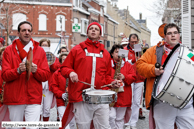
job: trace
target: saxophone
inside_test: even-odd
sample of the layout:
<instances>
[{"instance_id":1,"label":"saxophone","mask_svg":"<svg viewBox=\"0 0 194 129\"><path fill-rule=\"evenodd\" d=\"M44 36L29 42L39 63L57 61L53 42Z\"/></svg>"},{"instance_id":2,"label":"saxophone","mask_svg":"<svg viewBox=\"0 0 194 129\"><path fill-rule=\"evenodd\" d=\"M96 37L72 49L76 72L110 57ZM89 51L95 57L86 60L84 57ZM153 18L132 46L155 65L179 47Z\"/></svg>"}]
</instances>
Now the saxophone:
<instances>
[{"instance_id":1,"label":"saxophone","mask_svg":"<svg viewBox=\"0 0 194 129\"><path fill-rule=\"evenodd\" d=\"M117 74L120 73L121 65L122 61L122 57L119 58L119 62L117 62L117 63L114 75L114 79L117 79ZM112 88L111 90L116 92L116 93L120 92L124 92L124 91L123 87L118 87L120 88L113 88L115 89ZM113 102L108 106L113 107L115 103L115 102Z\"/></svg>"}]
</instances>

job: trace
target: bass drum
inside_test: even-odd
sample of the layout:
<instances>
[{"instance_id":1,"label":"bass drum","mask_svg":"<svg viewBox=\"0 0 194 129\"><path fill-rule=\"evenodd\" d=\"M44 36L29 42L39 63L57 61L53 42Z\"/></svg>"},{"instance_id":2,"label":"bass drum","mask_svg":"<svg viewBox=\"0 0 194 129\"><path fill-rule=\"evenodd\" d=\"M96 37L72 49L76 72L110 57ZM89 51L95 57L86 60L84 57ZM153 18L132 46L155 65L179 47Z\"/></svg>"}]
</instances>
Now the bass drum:
<instances>
[{"instance_id":1,"label":"bass drum","mask_svg":"<svg viewBox=\"0 0 194 129\"><path fill-rule=\"evenodd\" d=\"M157 84L155 89L153 97L165 103L167 103L174 107L181 109L185 107L192 97L194 92L194 78L192 74L194 74L194 54L193 50L188 48L188 47L181 45L180 45L174 52L167 63L164 69L164 72L160 79L158 81L160 82L154 82Z\"/></svg>"}]
</instances>

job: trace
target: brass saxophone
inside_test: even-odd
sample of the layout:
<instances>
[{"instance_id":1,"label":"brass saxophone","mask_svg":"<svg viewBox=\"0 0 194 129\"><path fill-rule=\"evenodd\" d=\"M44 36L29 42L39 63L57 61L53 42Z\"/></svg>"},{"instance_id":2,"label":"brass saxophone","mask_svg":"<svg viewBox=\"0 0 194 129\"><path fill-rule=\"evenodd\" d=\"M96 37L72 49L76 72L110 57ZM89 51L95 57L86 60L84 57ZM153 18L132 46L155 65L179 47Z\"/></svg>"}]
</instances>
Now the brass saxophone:
<instances>
[{"instance_id":1,"label":"brass saxophone","mask_svg":"<svg viewBox=\"0 0 194 129\"><path fill-rule=\"evenodd\" d=\"M118 72L119 74L120 72L122 60L122 57L120 57L119 59L119 63L118 61L117 63L114 75L114 79L117 79ZM115 89L112 88L111 90L116 92L116 93L120 92L124 92L124 91L123 87L118 87L120 88L113 88ZM116 102L112 102L112 103L108 105L111 107L113 107L115 103Z\"/></svg>"}]
</instances>

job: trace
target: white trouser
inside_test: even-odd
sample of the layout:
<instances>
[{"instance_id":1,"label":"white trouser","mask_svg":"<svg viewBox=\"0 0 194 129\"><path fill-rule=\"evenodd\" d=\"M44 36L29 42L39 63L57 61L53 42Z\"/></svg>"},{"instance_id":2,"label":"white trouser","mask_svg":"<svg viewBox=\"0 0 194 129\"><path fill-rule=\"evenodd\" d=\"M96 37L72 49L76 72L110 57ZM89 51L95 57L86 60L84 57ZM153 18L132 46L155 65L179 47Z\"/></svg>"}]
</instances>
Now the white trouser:
<instances>
[{"instance_id":1,"label":"white trouser","mask_svg":"<svg viewBox=\"0 0 194 129\"><path fill-rule=\"evenodd\" d=\"M132 104L131 109L132 109L130 118L129 122L124 125L136 126L136 124L138 121L139 115L139 111L141 99L143 94L143 90L144 82L139 82L141 83L132 83Z\"/></svg>"},{"instance_id":2,"label":"white trouser","mask_svg":"<svg viewBox=\"0 0 194 129\"><path fill-rule=\"evenodd\" d=\"M43 89L43 94L46 96L42 96L41 111L41 115L44 117L49 117L50 115L50 110L53 98L53 94L50 90L49 92L49 89L45 89L47 88Z\"/></svg>"},{"instance_id":3,"label":"white trouser","mask_svg":"<svg viewBox=\"0 0 194 129\"><path fill-rule=\"evenodd\" d=\"M95 129L111 129L110 125L109 124L109 105L107 104L90 104L84 103L83 101L81 102L74 103L74 110L75 120L77 125L79 129L90 129L91 122L93 119L93 122Z\"/></svg>"},{"instance_id":4,"label":"white trouser","mask_svg":"<svg viewBox=\"0 0 194 129\"><path fill-rule=\"evenodd\" d=\"M64 112L65 112L66 108L66 106L61 106L57 107L58 110L60 122L62 120ZM73 116L73 118L65 129L77 129L76 126L75 119Z\"/></svg>"},{"instance_id":5,"label":"white trouser","mask_svg":"<svg viewBox=\"0 0 194 129\"><path fill-rule=\"evenodd\" d=\"M126 111L127 107L110 107L109 117L109 121L110 123L111 129L123 129L124 123L124 118Z\"/></svg>"},{"instance_id":6,"label":"white trouser","mask_svg":"<svg viewBox=\"0 0 194 129\"><path fill-rule=\"evenodd\" d=\"M10 116L10 120L13 121L23 121L24 115L25 117L25 121L39 121L40 117L40 109L41 105L35 104L31 104L33 105L8 105ZM17 129L23 129L21 128L14 128ZM31 129L33 128L28 128ZM33 129L35 129L34 127Z\"/></svg>"},{"instance_id":7,"label":"white trouser","mask_svg":"<svg viewBox=\"0 0 194 129\"><path fill-rule=\"evenodd\" d=\"M192 105L193 104L188 105L187 107L180 110L171 106L170 105L165 103L159 102L159 103L155 105L153 109L154 113L154 117L156 128L157 129L174 129L174 123L176 122L178 129L194 129L194 109Z\"/></svg>"}]
</instances>

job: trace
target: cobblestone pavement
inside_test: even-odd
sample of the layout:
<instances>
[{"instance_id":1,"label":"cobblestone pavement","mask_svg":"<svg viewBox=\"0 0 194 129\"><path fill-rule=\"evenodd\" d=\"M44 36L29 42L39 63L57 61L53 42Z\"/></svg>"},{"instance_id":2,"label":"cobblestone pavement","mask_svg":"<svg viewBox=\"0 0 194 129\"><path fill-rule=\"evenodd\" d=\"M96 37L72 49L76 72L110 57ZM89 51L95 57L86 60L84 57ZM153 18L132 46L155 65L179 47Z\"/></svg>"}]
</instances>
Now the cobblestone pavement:
<instances>
[{"instance_id":1,"label":"cobblestone pavement","mask_svg":"<svg viewBox=\"0 0 194 129\"><path fill-rule=\"evenodd\" d=\"M143 110L143 114L146 118L144 120L140 120L139 118L137 125L137 129L149 129L149 117L148 119L149 115L149 110L146 110L144 107ZM56 121L57 119L57 111L55 107L51 109L51 112L49 121Z\"/></svg>"},{"instance_id":2,"label":"cobblestone pavement","mask_svg":"<svg viewBox=\"0 0 194 129\"><path fill-rule=\"evenodd\" d=\"M137 125L137 129L149 129L149 110L146 110L146 108L141 109L143 110L143 114L146 118L144 120L140 120L139 118Z\"/></svg>"}]
</instances>

